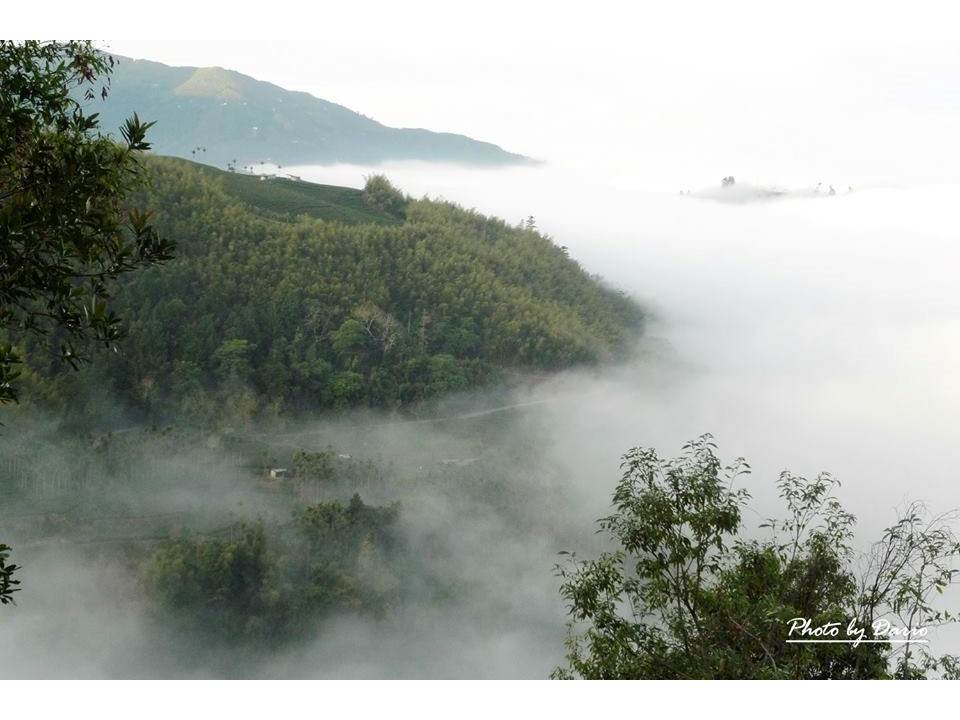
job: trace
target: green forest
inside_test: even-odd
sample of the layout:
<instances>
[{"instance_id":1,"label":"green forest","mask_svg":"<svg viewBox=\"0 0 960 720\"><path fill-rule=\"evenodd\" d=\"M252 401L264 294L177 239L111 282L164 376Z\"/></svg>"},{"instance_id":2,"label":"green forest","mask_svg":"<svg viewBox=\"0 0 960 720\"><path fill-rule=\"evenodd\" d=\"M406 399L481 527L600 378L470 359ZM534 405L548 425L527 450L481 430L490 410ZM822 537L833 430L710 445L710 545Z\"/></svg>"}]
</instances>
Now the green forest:
<instances>
[{"instance_id":1,"label":"green forest","mask_svg":"<svg viewBox=\"0 0 960 720\"><path fill-rule=\"evenodd\" d=\"M532 228L514 226L447 202L409 199L380 176L369 179L364 191L220 171L183 160L150 156L146 165L152 182L136 199L156 211L152 219L159 233L177 241L177 256L165 264L119 279L113 308L125 321L128 335L121 347L78 375L68 372L50 348L49 338L26 338L27 390L40 404L81 406L85 389L101 387L106 377L122 400L150 414L175 413L201 422L221 417L240 423L261 415L358 406L400 408L447 393L483 386L510 372L555 370L581 363L598 363L626 352L640 332L643 315L636 303L587 274L563 249Z\"/></svg>"}]
</instances>

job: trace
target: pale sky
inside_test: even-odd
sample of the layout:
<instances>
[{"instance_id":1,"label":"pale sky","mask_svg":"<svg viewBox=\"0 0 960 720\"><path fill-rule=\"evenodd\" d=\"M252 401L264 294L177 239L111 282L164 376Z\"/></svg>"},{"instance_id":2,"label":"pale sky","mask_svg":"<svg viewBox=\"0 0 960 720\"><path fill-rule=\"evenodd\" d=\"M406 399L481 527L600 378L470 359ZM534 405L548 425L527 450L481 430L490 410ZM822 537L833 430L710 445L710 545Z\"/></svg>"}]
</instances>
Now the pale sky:
<instances>
[{"instance_id":1,"label":"pale sky","mask_svg":"<svg viewBox=\"0 0 960 720\"><path fill-rule=\"evenodd\" d=\"M111 40L104 43L116 53L181 65L218 65L338 102L387 124L463 133L568 167L648 176L669 187L709 183L726 174L772 183L939 181L956 179L960 153L955 137L960 117L960 44L956 42L957 10L948 3L908 4L813 2L790 6L770 2L548 3L365 2L352 7L286 2L202 6L176 0L163 3L164 14L137 25L72 17L61 23L74 35L87 24L91 37L126 37L151 33L153 39Z\"/></svg>"}]
</instances>

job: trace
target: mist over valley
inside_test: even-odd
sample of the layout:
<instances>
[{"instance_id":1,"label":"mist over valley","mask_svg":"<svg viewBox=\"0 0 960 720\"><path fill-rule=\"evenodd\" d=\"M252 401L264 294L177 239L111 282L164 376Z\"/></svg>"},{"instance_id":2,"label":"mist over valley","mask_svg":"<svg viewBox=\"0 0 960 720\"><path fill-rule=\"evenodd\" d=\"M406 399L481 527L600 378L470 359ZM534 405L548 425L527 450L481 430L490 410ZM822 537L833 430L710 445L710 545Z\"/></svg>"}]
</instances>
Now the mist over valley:
<instances>
[{"instance_id":1,"label":"mist over valley","mask_svg":"<svg viewBox=\"0 0 960 720\"><path fill-rule=\"evenodd\" d=\"M0 678L75 679L960 678L957 575L956 415L960 402L960 251L953 217L960 195L947 128L957 109L948 103L924 126L950 63L917 60L897 73L864 61L829 66L819 55L804 66L785 51L767 66L736 45L712 66L660 48L674 62L637 89L614 60L633 46L613 43L566 75L571 59L474 67L481 55L448 71L426 62L401 99L387 86L417 53L366 77L368 59L329 71L321 51L311 72L263 48L117 43L115 71L92 45L3 42L5 82L0 138L0 557L0 648ZM809 614L810 625L868 628L869 643L796 639L788 621ZM925 631L919 646L875 634L878 618ZM400 130L429 110L452 133ZM113 71L115 85L101 93L95 79ZM366 102L384 125L350 109ZM844 87L874 89L836 102ZM31 62L66 52L73 63ZM136 59L156 46L162 63Z\"/></svg>"}]
</instances>

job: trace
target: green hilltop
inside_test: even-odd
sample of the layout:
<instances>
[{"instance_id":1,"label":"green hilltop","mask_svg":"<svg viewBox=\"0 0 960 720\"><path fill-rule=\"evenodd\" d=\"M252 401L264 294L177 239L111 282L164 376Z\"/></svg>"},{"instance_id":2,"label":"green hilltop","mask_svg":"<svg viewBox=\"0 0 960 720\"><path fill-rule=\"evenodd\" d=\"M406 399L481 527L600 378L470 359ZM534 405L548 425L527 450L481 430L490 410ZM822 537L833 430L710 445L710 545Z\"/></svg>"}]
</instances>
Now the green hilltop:
<instances>
[{"instance_id":1,"label":"green hilltop","mask_svg":"<svg viewBox=\"0 0 960 720\"><path fill-rule=\"evenodd\" d=\"M199 172L214 180L229 197L244 203L252 210L263 215L278 215L288 219L304 214L317 219L353 224L371 223L378 224L398 224L402 222L402 217L388 213L371 206L365 199L362 191L354 188L313 183L282 176L228 172L195 162L183 161Z\"/></svg>"},{"instance_id":2,"label":"green hilltop","mask_svg":"<svg viewBox=\"0 0 960 720\"><path fill-rule=\"evenodd\" d=\"M111 385L124 401L147 412L243 422L264 414L359 406L405 408L444 394L496 383L504 372L540 372L608 360L628 351L641 329L643 314L633 301L589 275L559 247L539 233L445 202L405 197L380 176L369 179L364 191L229 173L180 159L149 157L152 186L139 201L156 210L156 227L179 243L175 260L121 279L114 310L128 322L129 334L118 350L75 375L27 342L32 396L42 402L82 409L85 389Z\"/></svg>"}]
</instances>

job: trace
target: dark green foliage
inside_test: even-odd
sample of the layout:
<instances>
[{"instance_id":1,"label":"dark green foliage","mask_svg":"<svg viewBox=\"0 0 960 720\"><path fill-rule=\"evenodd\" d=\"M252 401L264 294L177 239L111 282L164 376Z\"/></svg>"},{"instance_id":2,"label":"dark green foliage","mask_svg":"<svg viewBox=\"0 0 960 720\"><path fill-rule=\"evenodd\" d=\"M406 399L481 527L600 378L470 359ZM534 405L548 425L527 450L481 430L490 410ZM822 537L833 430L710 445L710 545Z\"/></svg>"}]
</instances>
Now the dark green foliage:
<instances>
[{"instance_id":1,"label":"dark green foliage","mask_svg":"<svg viewBox=\"0 0 960 720\"><path fill-rule=\"evenodd\" d=\"M293 470L296 477L306 481L322 483L329 483L334 480L336 473L336 454L331 450L316 452L309 452L300 450L294 455Z\"/></svg>"},{"instance_id":2,"label":"dark green foliage","mask_svg":"<svg viewBox=\"0 0 960 720\"><path fill-rule=\"evenodd\" d=\"M63 359L75 367L85 356L75 343L90 338L109 348L123 335L121 325L110 304L113 282L123 273L170 259L172 247L149 223L150 215L127 203L128 194L143 183L143 170L139 156L151 146L144 140L151 123L142 123L136 115L122 123L120 143L100 133L97 113L87 114L71 93L87 98L105 97L113 60L95 51L88 42L0 42L0 329L36 336L53 334ZM15 401L18 354L11 346L0 347L0 403Z\"/></svg>"},{"instance_id":3,"label":"dark green foliage","mask_svg":"<svg viewBox=\"0 0 960 720\"><path fill-rule=\"evenodd\" d=\"M326 501L305 509L296 516L296 527L303 541L303 550L290 559L290 573L305 585L302 602L322 610L342 608L381 610L399 584L398 569L389 564L397 545L391 532L399 514L399 506L377 507L366 505L355 494L346 506L338 501Z\"/></svg>"},{"instance_id":4,"label":"dark green foliage","mask_svg":"<svg viewBox=\"0 0 960 720\"><path fill-rule=\"evenodd\" d=\"M395 598L400 580L395 568L397 544L393 532L400 508L366 506L356 494L346 505L338 501L326 501L297 512L289 526L266 528L263 524L234 526L224 531L234 537L194 537L167 542L155 555L146 576L147 590L161 618L189 633L228 643L265 642L277 644L291 640L331 612L380 612Z\"/></svg>"},{"instance_id":5,"label":"dark green foliage","mask_svg":"<svg viewBox=\"0 0 960 720\"><path fill-rule=\"evenodd\" d=\"M8 562L10 547L4 544L0 543L0 603L5 605L13 602L13 593L18 591L19 580L13 579L14 572L19 569L17 565Z\"/></svg>"},{"instance_id":6,"label":"dark green foliage","mask_svg":"<svg viewBox=\"0 0 960 720\"><path fill-rule=\"evenodd\" d=\"M0 41L0 344L0 405L19 400L21 351L8 341L11 335L31 340L36 352L49 357L58 344L59 359L75 368L88 358L81 344L90 339L111 349L124 332L111 304L114 280L130 271L170 259L174 246L152 227L149 214L126 202L129 194L144 182L139 156L150 147L145 138L151 123L142 123L136 114L120 123L121 142L100 134L97 113L86 114L76 97L88 102L106 96L113 59L96 51L88 42ZM5 565L7 546L0 546L0 599L6 605L17 581L10 579L15 565Z\"/></svg>"},{"instance_id":7,"label":"dark green foliage","mask_svg":"<svg viewBox=\"0 0 960 720\"><path fill-rule=\"evenodd\" d=\"M387 474L384 469L374 461L346 456L340 456L332 450L316 452L298 451L293 456L293 486L300 498L340 497L353 493L383 492L387 486Z\"/></svg>"},{"instance_id":8,"label":"dark green foliage","mask_svg":"<svg viewBox=\"0 0 960 720\"><path fill-rule=\"evenodd\" d=\"M919 677L929 673L951 676L957 670L956 657L933 657L922 643L892 645L874 623L883 618L913 629L940 625L954 617L933 607L931 594L939 593L955 575L960 545L942 518L926 524L913 510L874 547L866 574L857 577L850 542L854 521L832 494L838 483L826 474L811 481L784 472L778 484L788 509L787 519L764 524L774 532L769 541L743 539L741 512L749 497L745 491L732 489L737 478L749 469L743 461L722 469L708 435L688 445L679 460L662 461L652 449L633 448L624 458L624 474L614 494L614 513L599 523L617 548L591 561L576 561L557 567L572 619L567 667L556 670L555 677L684 679L739 678L829 679ZM875 643L789 643L791 621L808 618L813 628L836 622L840 639L858 637L850 628L863 629L865 638L883 640Z\"/></svg>"},{"instance_id":9,"label":"dark green foliage","mask_svg":"<svg viewBox=\"0 0 960 720\"><path fill-rule=\"evenodd\" d=\"M158 207L157 226L180 243L179 257L165 266L130 279L118 295L118 310L129 318L129 340L110 361L109 373L121 397L153 413L186 411L199 421L224 416L232 423L243 423L259 413L356 406L400 407L490 382L504 370L549 370L605 360L627 350L639 331L642 314L633 302L590 277L546 237L450 204L423 200L406 202L404 223L346 225L303 216L295 219L268 217L230 196L223 176L176 159L150 159L155 186L143 199ZM44 356L30 352L31 367L46 376ZM53 400L65 391L49 382L44 389ZM391 213L396 193L383 186Z\"/></svg>"},{"instance_id":10,"label":"dark green foliage","mask_svg":"<svg viewBox=\"0 0 960 720\"><path fill-rule=\"evenodd\" d=\"M203 539L172 541L157 553L147 581L151 592L159 607L179 615L181 620L213 634L237 639L266 635L274 624L274 614L280 611L270 593L270 559L267 553L264 529L259 526L237 528L239 538L235 540Z\"/></svg>"},{"instance_id":11,"label":"dark green foliage","mask_svg":"<svg viewBox=\"0 0 960 720\"><path fill-rule=\"evenodd\" d=\"M150 61L119 58L111 92L102 113L106 124L118 123L135 111L158 121L152 140L159 153L197 160L224 168L229 165L238 169L265 161L284 164L380 163L387 160L416 160L488 165L530 162L527 158L504 151L495 145L454 134L390 128L347 108L300 92L293 92L233 71L217 68L172 67Z\"/></svg>"},{"instance_id":12,"label":"dark green foliage","mask_svg":"<svg viewBox=\"0 0 960 720\"><path fill-rule=\"evenodd\" d=\"M371 207L388 215L400 219L404 219L410 199L392 185L385 175L379 174L367 178L363 192L364 201Z\"/></svg>"}]
</instances>

